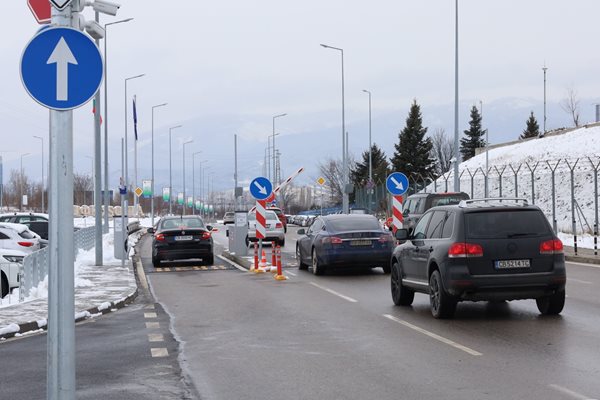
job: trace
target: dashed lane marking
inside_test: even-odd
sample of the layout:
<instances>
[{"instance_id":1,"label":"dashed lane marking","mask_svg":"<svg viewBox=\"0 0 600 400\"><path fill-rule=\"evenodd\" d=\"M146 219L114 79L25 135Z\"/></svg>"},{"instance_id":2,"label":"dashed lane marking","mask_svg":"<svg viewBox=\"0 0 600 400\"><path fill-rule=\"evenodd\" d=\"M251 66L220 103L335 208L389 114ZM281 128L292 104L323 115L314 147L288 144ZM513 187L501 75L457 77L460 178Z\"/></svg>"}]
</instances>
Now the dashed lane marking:
<instances>
[{"instance_id":1,"label":"dashed lane marking","mask_svg":"<svg viewBox=\"0 0 600 400\"><path fill-rule=\"evenodd\" d=\"M570 281L583 284L587 284L589 285L593 284L593 282L582 280L577 279L573 278L567 278L567 281Z\"/></svg>"},{"instance_id":2,"label":"dashed lane marking","mask_svg":"<svg viewBox=\"0 0 600 400\"><path fill-rule=\"evenodd\" d=\"M569 389L559 385L553 384L552 384L548 386L553 389L571 397L575 399L582 400L597 400L587 396L581 394Z\"/></svg>"},{"instance_id":3,"label":"dashed lane marking","mask_svg":"<svg viewBox=\"0 0 600 400\"><path fill-rule=\"evenodd\" d=\"M400 319L388 314L384 314L383 317L384 317L425 335L455 348L463 351L473 356L480 356L483 354L453 341L419 327L408 322Z\"/></svg>"},{"instance_id":4,"label":"dashed lane marking","mask_svg":"<svg viewBox=\"0 0 600 400\"><path fill-rule=\"evenodd\" d=\"M285 271L285 273L295 277L298 276L296 274L288 271Z\"/></svg>"},{"instance_id":5,"label":"dashed lane marking","mask_svg":"<svg viewBox=\"0 0 600 400\"><path fill-rule=\"evenodd\" d=\"M146 309L150 309L154 310L155 309L155 305L153 304L149 304L144 307Z\"/></svg>"},{"instance_id":6,"label":"dashed lane marking","mask_svg":"<svg viewBox=\"0 0 600 400\"><path fill-rule=\"evenodd\" d=\"M146 328L149 329L159 329L160 327L160 323L158 322L146 322Z\"/></svg>"},{"instance_id":7,"label":"dashed lane marking","mask_svg":"<svg viewBox=\"0 0 600 400\"><path fill-rule=\"evenodd\" d=\"M153 358L167 357L169 354L167 349L165 348L151 348L151 354Z\"/></svg>"},{"instance_id":8,"label":"dashed lane marking","mask_svg":"<svg viewBox=\"0 0 600 400\"><path fill-rule=\"evenodd\" d=\"M149 342L162 342L164 341L164 337L163 334L148 334L148 338Z\"/></svg>"},{"instance_id":9,"label":"dashed lane marking","mask_svg":"<svg viewBox=\"0 0 600 400\"><path fill-rule=\"evenodd\" d=\"M197 266L175 267L159 267L154 269L153 273L165 273L180 272L203 271L208 271L227 270L228 268L223 265L214 265L212 266Z\"/></svg>"},{"instance_id":10,"label":"dashed lane marking","mask_svg":"<svg viewBox=\"0 0 600 400\"><path fill-rule=\"evenodd\" d=\"M318 288L336 296L353 303L357 303L358 301L357 300L342 294L333 290L320 285L313 282L310 282L310 284Z\"/></svg>"},{"instance_id":11,"label":"dashed lane marking","mask_svg":"<svg viewBox=\"0 0 600 400\"><path fill-rule=\"evenodd\" d=\"M144 313L144 316L146 319L157 318L157 314L154 312L147 312L149 313Z\"/></svg>"}]
</instances>

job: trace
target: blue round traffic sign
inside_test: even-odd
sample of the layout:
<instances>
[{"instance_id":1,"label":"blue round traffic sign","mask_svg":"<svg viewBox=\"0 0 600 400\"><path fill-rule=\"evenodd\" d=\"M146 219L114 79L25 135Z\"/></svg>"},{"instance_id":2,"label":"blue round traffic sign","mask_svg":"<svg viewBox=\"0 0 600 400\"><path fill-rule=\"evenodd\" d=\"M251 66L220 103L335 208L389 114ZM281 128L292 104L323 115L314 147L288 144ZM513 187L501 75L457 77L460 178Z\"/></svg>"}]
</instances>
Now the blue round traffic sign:
<instances>
[{"instance_id":1,"label":"blue round traffic sign","mask_svg":"<svg viewBox=\"0 0 600 400\"><path fill-rule=\"evenodd\" d=\"M402 173L398 172L394 172L387 177L386 183L387 189L391 194L395 196L399 196L404 195L408 191L409 185L409 181L406 175Z\"/></svg>"},{"instance_id":2,"label":"blue round traffic sign","mask_svg":"<svg viewBox=\"0 0 600 400\"><path fill-rule=\"evenodd\" d=\"M103 76L103 59L95 43L85 34L72 28L58 27L41 30L35 35L24 50L21 61L21 78L25 88L32 98L45 107L56 110L70 110L81 106L90 101L99 89Z\"/></svg>"},{"instance_id":3,"label":"blue round traffic sign","mask_svg":"<svg viewBox=\"0 0 600 400\"><path fill-rule=\"evenodd\" d=\"M261 177L256 177L250 184L250 191L253 197L258 200L264 200L268 198L271 194L273 189L271 182L267 178Z\"/></svg>"}]
</instances>

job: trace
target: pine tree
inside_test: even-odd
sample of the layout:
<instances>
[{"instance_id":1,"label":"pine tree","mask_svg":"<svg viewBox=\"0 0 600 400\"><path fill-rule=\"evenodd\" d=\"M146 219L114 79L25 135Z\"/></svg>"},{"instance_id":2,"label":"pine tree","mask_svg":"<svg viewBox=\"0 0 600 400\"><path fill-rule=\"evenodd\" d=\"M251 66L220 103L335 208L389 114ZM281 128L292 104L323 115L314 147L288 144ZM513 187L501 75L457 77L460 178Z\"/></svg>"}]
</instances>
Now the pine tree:
<instances>
[{"instance_id":1,"label":"pine tree","mask_svg":"<svg viewBox=\"0 0 600 400\"><path fill-rule=\"evenodd\" d=\"M378 147L377 144L373 144L371 149L372 155L372 177L375 184L384 182L389 172L389 163L383 150ZM351 180L355 187L363 187L368 183L369 177L369 152L368 150L362 153L362 162L357 162L351 172Z\"/></svg>"},{"instance_id":2,"label":"pine tree","mask_svg":"<svg viewBox=\"0 0 600 400\"><path fill-rule=\"evenodd\" d=\"M461 139L461 144L460 151L462 155L463 161L465 161L475 156L475 150L478 148L482 148L486 146L486 143L484 139L485 132L482 128L482 118L476 106L473 106L470 113L471 119L469 123L470 127L469 129L464 131L465 137Z\"/></svg>"},{"instance_id":3,"label":"pine tree","mask_svg":"<svg viewBox=\"0 0 600 400\"><path fill-rule=\"evenodd\" d=\"M423 126L422 117L420 108L415 99L412 104L406 121L406 125L399 135L399 143L395 145L395 151L391 160L393 171L402 172L410 176L420 175L426 178L435 170L435 161L431 156L431 151L433 147L431 138L426 138L427 128Z\"/></svg>"},{"instance_id":4,"label":"pine tree","mask_svg":"<svg viewBox=\"0 0 600 400\"><path fill-rule=\"evenodd\" d=\"M521 140L530 138L539 137L540 135L539 125L536 118L535 117L533 111L532 111L526 123L526 128L520 136L519 139Z\"/></svg>"}]
</instances>

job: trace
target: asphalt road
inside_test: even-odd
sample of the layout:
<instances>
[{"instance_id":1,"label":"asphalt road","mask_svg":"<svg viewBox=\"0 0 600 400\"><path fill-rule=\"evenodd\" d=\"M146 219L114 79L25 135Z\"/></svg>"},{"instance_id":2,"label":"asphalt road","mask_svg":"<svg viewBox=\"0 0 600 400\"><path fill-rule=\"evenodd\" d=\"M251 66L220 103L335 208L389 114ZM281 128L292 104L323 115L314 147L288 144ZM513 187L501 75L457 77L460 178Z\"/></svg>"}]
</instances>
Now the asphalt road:
<instances>
[{"instance_id":1,"label":"asphalt road","mask_svg":"<svg viewBox=\"0 0 600 400\"><path fill-rule=\"evenodd\" d=\"M182 364L203 399L503 399L600 399L600 267L568 264L567 305L559 317L540 317L534 301L502 303L460 303L454 320L436 320L431 317L427 296L417 294L412 308L393 307L389 291L389 277L380 270L360 271L313 276L310 271L297 271L294 257L296 229L291 227L284 250L287 281L277 283L270 274L256 275L242 271L217 258L217 268L202 270L191 265L156 273L150 264L149 241L142 242L143 264L156 299L171 313L173 326L183 345ZM214 236L221 250L227 244L222 231Z\"/></svg>"}]
</instances>

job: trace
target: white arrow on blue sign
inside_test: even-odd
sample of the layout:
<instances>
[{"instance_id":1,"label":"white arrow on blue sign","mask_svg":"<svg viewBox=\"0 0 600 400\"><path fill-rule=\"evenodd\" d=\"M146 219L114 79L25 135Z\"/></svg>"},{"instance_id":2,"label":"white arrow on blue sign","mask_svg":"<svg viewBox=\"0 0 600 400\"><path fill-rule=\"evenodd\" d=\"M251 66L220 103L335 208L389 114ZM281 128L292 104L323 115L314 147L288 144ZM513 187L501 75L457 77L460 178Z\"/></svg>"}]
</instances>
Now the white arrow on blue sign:
<instances>
[{"instance_id":1,"label":"white arrow on blue sign","mask_svg":"<svg viewBox=\"0 0 600 400\"><path fill-rule=\"evenodd\" d=\"M70 110L81 106L90 101L99 88L103 77L103 60L98 48L88 36L75 29L61 27L44 29L37 34L29 43L23 53L21 61L21 76L23 84L32 98L45 107L56 110Z\"/></svg>"},{"instance_id":2,"label":"white arrow on blue sign","mask_svg":"<svg viewBox=\"0 0 600 400\"><path fill-rule=\"evenodd\" d=\"M391 194L395 196L399 196L404 195L408 191L409 185L409 181L406 175L402 173L398 172L394 172L387 177L386 183L387 189Z\"/></svg>"},{"instance_id":3,"label":"white arrow on blue sign","mask_svg":"<svg viewBox=\"0 0 600 400\"><path fill-rule=\"evenodd\" d=\"M265 200L271 195L272 191L272 184L267 178L261 177L256 177L250 184L250 191L253 197L258 200Z\"/></svg>"}]
</instances>

